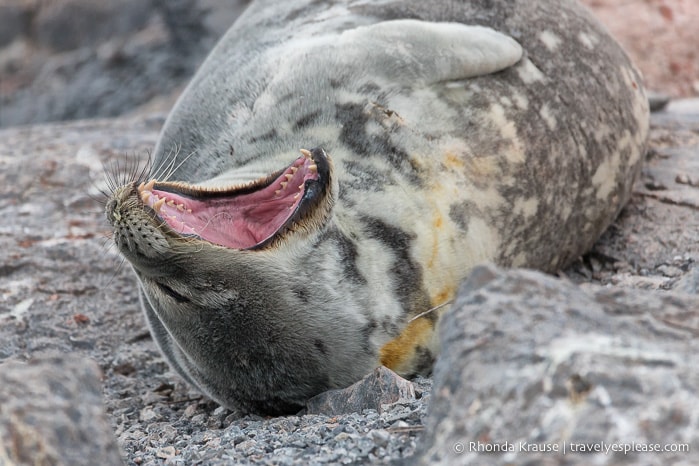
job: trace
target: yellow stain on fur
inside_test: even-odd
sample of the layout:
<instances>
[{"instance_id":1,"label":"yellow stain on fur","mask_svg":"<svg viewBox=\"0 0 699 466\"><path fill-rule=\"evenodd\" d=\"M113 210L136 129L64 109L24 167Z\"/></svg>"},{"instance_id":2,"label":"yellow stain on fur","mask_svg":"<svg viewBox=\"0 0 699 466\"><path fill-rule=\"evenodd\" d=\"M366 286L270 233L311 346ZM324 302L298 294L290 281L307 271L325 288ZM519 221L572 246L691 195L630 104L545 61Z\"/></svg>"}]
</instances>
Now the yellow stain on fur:
<instances>
[{"instance_id":1,"label":"yellow stain on fur","mask_svg":"<svg viewBox=\"0 0 699 466\"><path fill-rule=\"evenodd\" d=\"M421 318L410 322L400 335L383 346L380 350L380 360L381 364L387 367L400 375L412 374L415 364L416 350L417 346L428 347L434 331L434 323L429 319L425 318Z\"/></svg>"},{"instance_id":2,"label":"yellow stain on fur","mask_svg":"<svg viewBox=\"0 0 699 466\"><path fill-rule=\"evenodd\" d=\"M465 169L465 164L463 158L450 151L447 151L443 160L445 166L450 169L457 172L461 172Z\"/></svg>"},{"instance_id":3,"label":"yellow stain on fur","mask_svg":"<svg viewBox=\"0 0 699 466\"><path fill-rule=\"evenodd\" d=\"M439 291L436 295L432 297L432 306L435 307L443 304L453 298L455 291L454 287L448 287Z\"/></svg>"},{"instance_id":4,"label":"yellow stain on fur","mask_svg":"<svg viewBox=\"0 0 699 466\"><path fill-rule=\"evenodd\" d=\"M443 224L444 224L442 215L437 211L435 209L435 214L433 224L433 226L436 232L433 236L431 255L427 263L427 268L432 269L435 265L435 263L438 257L439 249L439 230L443 229Z\"/></svg>"}]
</instances>

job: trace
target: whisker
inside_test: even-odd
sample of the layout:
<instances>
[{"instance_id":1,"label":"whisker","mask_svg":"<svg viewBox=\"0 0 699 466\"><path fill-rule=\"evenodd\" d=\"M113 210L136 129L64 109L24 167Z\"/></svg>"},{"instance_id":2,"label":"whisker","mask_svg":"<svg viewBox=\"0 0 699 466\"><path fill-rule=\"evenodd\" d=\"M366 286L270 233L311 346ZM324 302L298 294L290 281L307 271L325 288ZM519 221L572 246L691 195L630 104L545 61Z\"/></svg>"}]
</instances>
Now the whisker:
<instances>
[{"instance_id":1,"label":"whisker","mask_svg":"<svg viewBox=\"0 0 699 466\"><path fill-rule=\"evenodd\" d=\"M445 302L429 309L415 316L408 321L408 323L409 323L420 318L425 316L435 311L452 303L453 303L453 299Z\"/></svg>"},{"instance_id":2,"label":"whisker","mask_svg":"<svg viewBox=\"0 0 699 466\"><path fill-rule=\"evenodd\" d=\"M151 172L151 179L167 179L166 173L170 173L172 167L176 162L176 160L180 152L180 146L176 144L161 161L159 165Z\"/></svg>"},{"instance_id":3,"label":"whisker","mask_svg":"<svg viewBox=\"0 0 699 466\"><path fill-rule=\"evenodd\" d=\"M191 157L196 153L196 149L190 153L166 176L165 181L167 181L174 173L178 171L181 166Z\"/></svg>"}]
</instances>

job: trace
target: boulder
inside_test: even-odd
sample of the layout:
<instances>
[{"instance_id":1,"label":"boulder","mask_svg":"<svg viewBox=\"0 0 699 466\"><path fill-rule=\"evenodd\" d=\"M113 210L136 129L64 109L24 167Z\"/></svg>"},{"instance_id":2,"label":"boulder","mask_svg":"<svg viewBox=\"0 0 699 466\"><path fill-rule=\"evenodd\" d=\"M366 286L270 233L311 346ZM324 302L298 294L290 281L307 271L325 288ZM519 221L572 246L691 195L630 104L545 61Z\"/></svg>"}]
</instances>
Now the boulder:
<instances>
[{"instance_id":1,"label":"boulder","mask_svg":"<svg viewBox=\"0 0 699 466\"><path fill-rule=\"evenodd\" d=\"M83 356L56 353L50 356L37 357L27 363L11 362L0 364L0 464L35 465L102 465L106 466L123 464L118 446L106 415L102 401L102 372L93 361Z\"/></svg>"},{"instance_id":2,"label":"boulder","mask_svg":"<svg viewBox=\"0 0 699 466\"><path fill-rule=\"evenodd\" d=\"M412 401L416 399L414 387L411 382L399 376L389 369L381 366L356 383L344 389L329 390L308 400L305 410L307 414L317 414L334 415L358 412L360 413L366 409L373 409L381 413L382 406L401 401Z\"/></svg>"},{"instance_id":3,"label":"boulder","mask_svg":"<svg viewBox=\"0 0 699 466\"><path fill-rule=\"evenodd\" d=\"M508 465L544 464L651 465L676 464L697 464L699 458L699 378L694 357L699 350L699 296L574 284L533 271L519 270L504 271L491 266L479 266L462 286L454 305L441 324L442 352L434 370L433 391L421 452L414 457L414 464L485 464Z\"/></svg>"}]
</instances>

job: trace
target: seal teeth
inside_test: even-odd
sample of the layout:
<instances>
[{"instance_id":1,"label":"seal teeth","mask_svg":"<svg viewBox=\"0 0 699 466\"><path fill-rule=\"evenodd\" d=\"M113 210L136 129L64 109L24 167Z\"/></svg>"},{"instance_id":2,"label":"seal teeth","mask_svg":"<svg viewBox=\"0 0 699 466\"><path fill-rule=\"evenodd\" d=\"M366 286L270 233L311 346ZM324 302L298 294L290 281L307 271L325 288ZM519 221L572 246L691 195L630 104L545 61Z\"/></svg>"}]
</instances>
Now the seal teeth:
<instances>
[{"instance_id":1,"label":"seal teeth","mask_svg":"<svg viewBox=\"0 0 699 466\"><path fill-rule=\"evenodd\" d=\"M138 191L141 192L144 190L145 183L143 182L141 182L138 187Z\"/></svg>"},{"instance_id":2,"label":"seal teeth","mask_svg":"<svg viewBox=\"0 0 699 466\"><path fill-rule=\"evenodd\" d=\"M165 204L166 200L165 198L161 198L153 204L153 209L157 212L159 212L163 205Z\"/></svg>"},{"instance_id":3,"label":"seal teeth","mask_svg":"<svg viewBox=\"0 0 699 466\"><path fill-rule=\"evenodd\" d=\"M293 174L286 174L285 176L287 180L288 181L289 181L293 178Z\"/></svg>"},{"instance_id":4,"label":"seal teeth","mask_svg":"<svg viewBox=\"0 0 699 466\"><path fill-rule=\"evenodd\" d=\"M310 151L306 149L300 149L300 151L304 157L305 157L312 160L312 156Z\"/></svg>"},{"instance_id":5,"label":"seal teeth","mask_svg":"<svg viewBox=\"0 0 699 466\"><path fill-rule=\"evenodd\" d=\"M311 164L313 165L309 165L309 167L308 167L311 172L317 172L317 165L315 164Z\"/></svg>"},{"instance_id":6,"label":"seal teeth","mask_svg":"<svg viewBox=\"0 0 699 466\"><path fill-rule=\"evenodd\" d=\"M276 190L275 193L275 195L279 196L281 192L281 190Z\"/></svg>"},{"instance_id":7,"label":"seal teeth","mask_svg":"<svg viewBox=\"0 0 699 466\"><path fill-rule=\"evenodd\" d=\"M292 198L295 200L299 198L301 194L301 192L299 192Z\"/></svg>"},{"instance_id":8,"label":"seal teeth","mask_svg":"<svg viewBox=\"0 0 699 466\"><path fill-rule=\"evenodd\" d=\"M144 204L147 204L151 196L151 193L146 191L140 193L141 197L141 201L142 200Z\"/></svg>"},{"instance_id":9,"label":"seal teeth","mask_svg":"<svg viewBox=\"0 0 699 466\"><path fill-rule=\"evenodd\" d=\"M173 200L168 200L167 203L169 206L174 207L175 207L176 204L175 203Z\"/></svg>"},{"instance_id":10,"label":"seal teeth","mask_svg":"<svg viewBox=\"0 0 699 466\"><path fill-rule=\"evenodd\" d=\"M294 166L291 167L292 174L294 174L298 171L298 167Z\"/></svg>"},{"instance_id":11,"label":"seal teeth","mask_svg":"<svg viewBox=\"0 0 699 466\"><path fill-rule=\"evenodd\" d=\"M286 189L286 187L288 184L288 182L281 182L282 189Z\"/></svg>"},{"instance_id":12,"label":"seal teeth","mask_svg":"<svg viewBox=\"0 0 699 466\"><path fill-rule=\"evenodd\" d=\"M152 191L156 182L155 179L153 179L143 186L143 189L148 191Z\"/></svg>"},{"instance_id":13,"label":"seal teeth","mask_svg":"<svg viewBox=\"0 0 699 466\"><path fill-rule=\"evenodd\" d=\"M184 204L177 204L177 206L176 206L179 211L185 211L185 207Z\"/></svg>"}]
</instances>

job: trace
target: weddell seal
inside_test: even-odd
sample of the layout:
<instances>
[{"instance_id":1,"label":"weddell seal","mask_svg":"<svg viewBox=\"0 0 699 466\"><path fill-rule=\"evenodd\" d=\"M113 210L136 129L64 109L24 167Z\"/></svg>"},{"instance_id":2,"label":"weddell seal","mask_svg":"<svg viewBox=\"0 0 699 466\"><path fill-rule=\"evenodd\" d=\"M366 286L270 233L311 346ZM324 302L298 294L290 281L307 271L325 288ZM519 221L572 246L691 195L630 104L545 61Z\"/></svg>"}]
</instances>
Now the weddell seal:
<instances>
[{"instance_id":1,"label":"weddell seal","mask_svg":"<svg viewBox=\"0 0 699 466\"><path fill-rule=\"evenodd\" d=\"M254 0L211 53L169 115L155 150L149 175L114 190L105 208L116 244L138 276L143 307L154 338L170 364L186 380L223 405L242 411L276 414L298 411L309 397L328 389L347 386L382 364L405 376L428 372L437 350L435 324L472 266L485 262L555 271L585 252L615 217L627 199L641 163L648 127L648 106L639 75L621 48L581 6L570 0L512 0L466 1L380 0L294 1Z\"/></svg>"}]
</instances>

